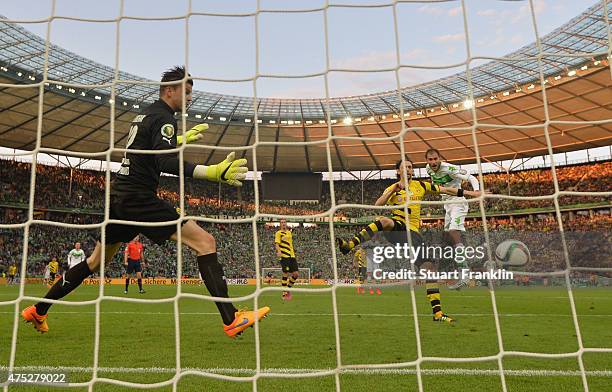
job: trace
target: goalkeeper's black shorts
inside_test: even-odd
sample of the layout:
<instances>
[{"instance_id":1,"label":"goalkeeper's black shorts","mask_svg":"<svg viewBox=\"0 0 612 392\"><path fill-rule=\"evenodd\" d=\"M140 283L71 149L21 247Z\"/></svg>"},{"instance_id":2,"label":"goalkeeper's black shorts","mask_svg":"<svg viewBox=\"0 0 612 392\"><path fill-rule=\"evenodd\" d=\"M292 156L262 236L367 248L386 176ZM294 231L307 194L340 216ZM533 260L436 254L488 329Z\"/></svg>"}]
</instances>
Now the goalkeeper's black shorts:
<instances>
[{"instance_id":1,"label":"goalkeeper's black shorts","mask_svg":"<svg viewBox=\"0 0 612 392\"><path fill-rule=\"evenodd\" d=\"M280 261L281 266L283 274L284 273L290 273L299 271L299 268L296 260L293 256L289 258L281 258Z\"/></svg>"},{"instance_id":2,"label":"goalkeeper's black shorts","mask_svg":"<svg viewBox=\"0 0 612 392\"><path fill-rule=\"evenodd\" d=\"M110 204L110 219L130 220L142 222L160 222L177 220L180 216L175 208L168 203L154 196L129 195L115 196L111 195ZM136 222L132 225L122 224L110 224L106 226L106 233L105 244L112 244L122 242L130 242L137 234L142 234L160 246L174 234L177 232L177 225L173 224L158 226L142 226Z\"/></svg>"}]
</instances>

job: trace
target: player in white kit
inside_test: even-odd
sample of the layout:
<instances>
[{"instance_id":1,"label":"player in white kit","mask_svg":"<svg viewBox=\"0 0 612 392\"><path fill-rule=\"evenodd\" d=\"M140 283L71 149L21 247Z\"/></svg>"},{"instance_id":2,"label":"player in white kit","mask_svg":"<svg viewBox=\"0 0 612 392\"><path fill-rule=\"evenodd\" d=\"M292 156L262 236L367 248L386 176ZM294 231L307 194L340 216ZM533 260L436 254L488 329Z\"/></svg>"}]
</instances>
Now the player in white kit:
<instances>
[{"instance_id":1,"label":"player in white kit","mask_svg":"<svg viewBox=\"0 0 612 392\"><path fill-rule=\"evenodd\" d=\"M461 189L463 181L469 181L474 191L480 190L479 182L477 178L469 173L464 169L450 163L442 161L439 150L432 148L426 151L425 157L427 161L426 172L430 177L433 184L445 187L449 187ZM442 198L446 203L444 204L445 214L445 223L444 230L448 233L453 245L456 249L458 255L461 251L463 247L461 232L465 231L464 221L469 209L469 206L464 196L452 196L443 194ZM468 285L468 279L463 279L448 287L451 289L460 289Z\"/></svg>"},{"instance_id":2,"label":"player in white kit","mask_svg":"<svg viewBox=\"0 0 612 392\"><path fill-rule=\"evenodd\" d=\"M76 242L78 243L75 243L75 248L70 251L67 259L68 269L70 269L76 265L86 260L86 257L84 252L81 248L81 246L80 242Z\"/></svg>"}]
</instances>

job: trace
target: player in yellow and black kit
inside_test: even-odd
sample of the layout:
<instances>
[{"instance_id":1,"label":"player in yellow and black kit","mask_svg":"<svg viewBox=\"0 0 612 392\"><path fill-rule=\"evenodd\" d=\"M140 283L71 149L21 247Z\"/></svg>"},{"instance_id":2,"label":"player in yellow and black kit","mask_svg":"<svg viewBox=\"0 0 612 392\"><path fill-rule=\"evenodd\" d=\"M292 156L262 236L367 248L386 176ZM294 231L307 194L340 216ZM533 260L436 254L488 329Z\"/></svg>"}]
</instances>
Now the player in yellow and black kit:
<instances>
[{"instance_id":1,"label":"player in yellow and black kit","mask_svg":"<svg viewBox=\"0 0 612 392\"><path fill-rule=\"evenodd\" d=\"M421 181L412 180L413 172L412 162L407 158L396 163L396 170L399 181L388 187L376 201L375 206L395 206L399 208L391 210L391 217L381 217L369 224L361 230L350 240L338 239L338 244L341 252L346 255L357 246L370 239L376 232L384 232L388 240L393 243L409 243L414 247L425 245L419 233L421 221L420 214L420 203L426 194L431 193L437 194L442 193L457 196L470 196L477 197L481 195L480 191L470 191L454 188L444 187ZM440 295L437 281L427 281L426 286L428 299L431 303L434 321L453 322L452 318L443 313L440 304ZM403 208L406 203L408 216ZM405 188L406 183L408 187L408 193ZM424 260L416 260L418 264ZM405 231L407 224L409 230ZM410 242L407 240L410 235Z\"/></svg>"},{"instance_id":2,"label":"player in yellow and black kit","mask_svg":"<svg viewBox=\"0 0 612 392\"><path fill-rule=\"evenodd\" d=\"M47 283L50 288L54 282L59 269L59 263L58 263L56 258L55 257L49 262L48 266L49 270L49 278Z\"/></svg>"},{"instance_id":3,"label":"player in yellow and black kit","mask_svg":"<svg viewBox=\"0 0 612 392\"><path fill-rule=\"evenodd\" d=\"M368 279L367 274L367 252L361 247L357 249L354 255L354 262L357 267L358 272L357 279L357 284L360 284L357 288L357 294L365 294L366 290L363 286ZM380 288L376 288L376 294L380 295L381 293ZM369 288L370 294L374 294L374 290L372 287Z\"/></svg>"},{"instance_id":4,"label":"player in yellow and black kit","mask_svg":"<svg viewBox=\"0 0 612 392\"><path fill-rule=\"evenodd\" d=\"M15 283L15 277L17 273L17 267L14 263L10 265L8 271L8 277L6 283L8 284L6 285Z\"/></svg>"},{"instance_id":5,"label":"player in yellow and black kit","mask_svg":"<svg viewBox=\"0 0 612 392\"><path fill-rule=\"evenodd\" d=\"M293 244L292 232L288 227L285 219L281 219L280 224L280 230L277 231L275 235L275 244L276 254L280 262L282 270L282 286L290 288L294 285L299 275L299 270L295 255ZM283 291L282 298L285 300L291 300L292 296L290 291Z\"/></svg>"}]
</instances>

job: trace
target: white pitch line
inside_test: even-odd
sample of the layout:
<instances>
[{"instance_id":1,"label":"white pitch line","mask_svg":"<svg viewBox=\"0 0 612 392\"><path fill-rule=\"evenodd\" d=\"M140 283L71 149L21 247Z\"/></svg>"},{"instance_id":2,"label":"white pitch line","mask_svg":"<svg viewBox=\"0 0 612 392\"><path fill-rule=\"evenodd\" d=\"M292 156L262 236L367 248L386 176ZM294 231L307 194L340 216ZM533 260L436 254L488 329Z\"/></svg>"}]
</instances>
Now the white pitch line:
<instances>
[{"instance_id":1,"label":"white pitch line","mask_svg":"<svg viewBox=\"0 0 612 392\"><path fill-rule=\"evenodd\" d=\"M534 314L530 313L503 313L498 316L511 317L544 317L548 316L557 317L572 317L572 314L552 314L538 313ZM100 311L101 314L130 315L174 315L174 312L144 312L122 311ZM346 313L339 313L338 316L355 317L411 317L411 314L388 314ZM271 312L269 316L277 316L286 317L301 316L332 317L334 313L277 313ZM493 316L493 313L453 313L452 316L467 316L484 317ZM95 314L95 311L52 311L51 314ZM218 315L218 312L180 312L181 315ZM578 314L577 317L604 317L602 318L612 317L612 314ZM432 313L418 314L421 317L429 317ZM13 312L7 311L0 311L0 314L13 314Z\"/></svg>"},{"instance_id":2,"label":"white pitch line","mask_svg":"<svg viewBox=\"0 0 612 392\"><path fill-rule=\"evenodd\" d=\"M443 368L425 368L420 371L428 375L494 376L499 376L499 369ZM552 377L580 376L581 372L577 370L551 370L545 369L541 370L525 369L514 370L506 369L504 373L511 376ZM17 366L12 371L17 372L61 372L88 373L93 371L92 367L33 366ZM176 369L167 367L99 367L97 372L116 373L176 373ZM343 368L339 373L348 374L360 374L405 375L416 374L416 369L410 368L397 369L375 368L361 368L357 369ZM184 367L181 371L195 371L218 374L246 375L251 376L255 374L255 369L243 368L196 368ZM291 374L325 372L331 371L335 369L281 368L268 368L260 370L262 374L271 373ZM589 376L604 377L612 377L612 370L594 370L586 372ZM8 371L8 366L0 366L0 371Z\"/></svg>"}]
</instances>

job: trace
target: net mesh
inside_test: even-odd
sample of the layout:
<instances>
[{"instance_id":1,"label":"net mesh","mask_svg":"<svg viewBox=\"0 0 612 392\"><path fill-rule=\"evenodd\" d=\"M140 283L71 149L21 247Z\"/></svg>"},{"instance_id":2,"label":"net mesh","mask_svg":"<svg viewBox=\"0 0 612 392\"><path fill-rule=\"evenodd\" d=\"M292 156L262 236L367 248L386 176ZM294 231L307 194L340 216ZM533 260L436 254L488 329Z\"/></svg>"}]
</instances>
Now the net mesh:
<instances>
[{"instance_id":1,"label":"net mesh","mask_svg":"<svg viewBox=\"0 0 612 392\"><path fill-rule=\"evenodd\" d=\"M73 306L95 304L95 338L91 380L81 383L71 383L69 387L87 387L91 391L96 383L105 383L142 389L171 385L175 391L182 376L194 375L222 380L251 383L254 391L258 389L257 381L261 378L298 378L334 376L336 391L341 390L340 375L365 369L377 371L414 367L409 373L416 374L419 392L423 390L422 374L436 374L434 370L421 368L423 363L430 362L466 363L470 362L497 361L501 387L504 392L508 390L505 377L512 370L504 370L503 359L510 356L542 358L577 358L583 390L588 391L589 385L583 359L585 352L612 352L610 348L588 348L584 346L574 300L570 278L571 271L598 270L611 270L603 268L573 267L570 262L558 198L567 195L590 196L611 196L612 192L579 192L561 191L557 180L549 129L550 125L577 124L573 121L551 120L546 95L545 77L542 70L542 60L548 56L590 58L595 54L546 53L540 41L533 0L528 0L538 52L536 56L544 106L545 123L526 126L494 124L498 128L543 128L551 164L555 194L538 197L552 199L561 235L565 264L565 270L552 272L548 276L564 276L578 347L577 351L553 354L519 351L506 351L504 347L494 286L490 283L489 287L498 345L497 355L464 358L452 357L428 357L423 355L414 286L410 284L410 296L415 332L417 358L411 361L394 363L343 365L341 352L337 289L347 285L338 283L338 264L334 246L332 251L334 285L326 288L293 288L294 291L330 293L332 298L336 353L336 366L332 369L301 369L292 373L261 368L261 344L258 322L254 325L256 363L254 375L234 376L198 369L182 368L181 363L181 346L179 300L183 298L193 298L211 301L230 301L226 299L183 292L181 280L177 280L176 294L172 298L143 300L110 296L106 294L104 284L99 285L98 298L88 301L48 301ZM173 376L166 381L148 384L128 382L99 376L100 326L100 302L110 299L117 301L143 303L172 303L174 309L176 362ZM208 148L250 151L253 170L257 172L257 147L275 145L303 146L309 142L260 141L257 113L257 79L263 76L259 67L259 16L266 13L305 12L323 12L325 44L325 71L319 75L323 75L325 90L325 105L330 108L329 72L357 72L353 69L331 68L330 60L328 11L333 7L358 8L390 7L393 12L396 60L394 66L367 72L394 71L400 116L404 118L400 87L399 70L418 67L401 64L398 26L397 5L403 3L427 3L423 1L406 0L372 5L356 4L329 4L327 0L322 7L298 10L264 9L258 0L255 13L245 13L237 16L255 18L256 71L249 80L253 83L254 111L254 144L245 147L193 146L189 148ZM45 56L44 79L38 83L38 120L36 145L32 151L34 158L31 170L28 221L22 224L1 224L0 228L24 228L24 242L20 276L25 277L29 232L34 220L34 195L36 180L36 155L43 152L61 154L66 151L41 147L42 124L45 84L48 80L51 21L60 18L94 22L95 20L59 16L55 14L56 4L53 0L51 14L47 19L47 42ZM82 228L102 228L111 223L127 223L131 221L109 220L110 176L109 163L113 152L126 151L114 145L116 88L118 83L153 84L152 82L119 80L120 22L125 19L153 20L123 16L124 0L121 0L119 16L116 20L115 75L113 82L95 85L54 82L61 85L76 87L110 87L110 146L104 153L77 154L89 158L104 158L107 164L104 220L102 224L78 225ZM332 217L339 209L367 207L359 204L337 205L335 201L331 147L336 140L398 141L404 156L404 138L411 129L402 121L401 132L395 136L377 138L343 136L333 135L331 110L326 110L328 134L325 140L332 208L320 216ZM206 222L231 223L247 222L252 224L255 254L256 289L252 294L241 297L232 297L232 301L253 300L256 309L261 292L283 290L279 287L261 287L257 220L264 217L279 218L284 216L260 213L258 184L255 180L255 214L250 218L238 220L230 219L213 219L189 216L188 218ZM37 301L41 298L25 295L25 279L21 279L18 298L10 301L0 301L0 305L14 305L14 316L8 372L15 370L20 304L24 301ZM178 151L181 160L179 181L181 217L176 221L178 237L177 276L182 276L182 248L180 224L186 218L184 204L183 157L185 146L170 151ZM468 84L468 98L474 102L470 63L483 57L472 56L465 1L461 1L461 6L467 56L463 63ZM474 104L471 109L472 127L449 129L471 131L479 173L482 174L478 140L476 134L478 128L492 125L479 122ZM189 18L194 15L225 16L217 13L192 12L192 2L189 1L188 13L167 19L185 20L185 63L189 68ZM37 220L38 223L64 227L75 227L70 224ZM608 27L608 1L602 0L603 16ZM607 59L611 53L612 33L607 29ZM479 204L481 216L486 217L483 198L470 201ZM335 243L333 219L329 219L330 240ZM32 85L0 84L1 87L32 88ZM486 197L521 200L526 198L500 195ZM169 222L159 223L138 223L143 226L161 226ZM483 219L484 232L489 244L487 221ZM580 122L581 124L611 122L607 120ZM100 269L100 277L104 278L104 260ZM265 75L277 78L293 77L286 75ZM507 61L509 59L486 57L493 60ZM186 121L182 121L182 132L185 132ZM215 80L195 76L196 80ZM422 68L436 69L441 67L418 66ZM133 151L145 154L152 151ZM4 385L4 392L8 391L8 385ZM485 187L480 176L481 188ZM102 229L102 243L105 236ZM467 374L463 368L460 374Z\"/></svg>"}]
</instances>

